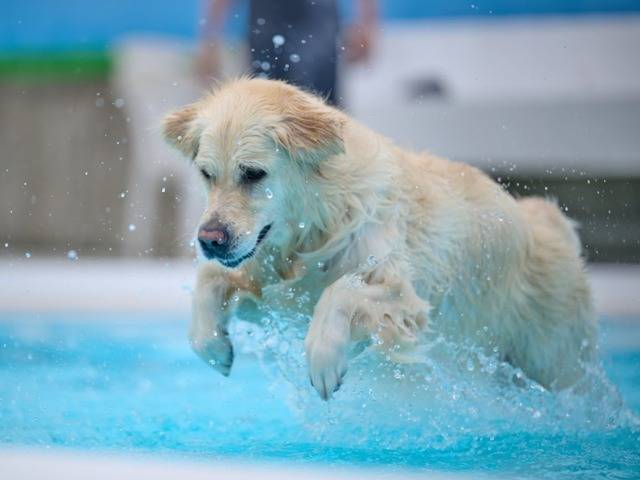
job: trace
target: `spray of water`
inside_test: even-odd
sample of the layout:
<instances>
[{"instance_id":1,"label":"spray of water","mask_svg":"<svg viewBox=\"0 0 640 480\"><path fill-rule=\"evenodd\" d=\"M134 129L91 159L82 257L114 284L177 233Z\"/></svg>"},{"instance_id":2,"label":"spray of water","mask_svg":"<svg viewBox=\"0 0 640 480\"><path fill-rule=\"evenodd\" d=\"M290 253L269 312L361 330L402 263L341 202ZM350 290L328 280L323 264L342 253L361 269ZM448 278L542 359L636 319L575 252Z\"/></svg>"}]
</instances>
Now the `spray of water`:
<instances>
[{"instance_id":1,"label":"spray of water","mask_svg":"<svg viewBox=\"0 0 640 480\"><path fill-rule=\"evenodd\" d=\"M235 320L232 334L236 343L259 355L266 370L279 385L287 385L289 405L316 441L335 446L351 446L364 445L388 449L449 449L470 439L489 439L513 435L588 435L622 428L640 432L640 422L624 404L616 387L608 380L600 363L587 364L585 376L571 388L558 392L549 391L527 378L521 370L499 359L497 354L489 355L470 343L462 344L450 341L435 332L426 342L415 364L395 364L376 351L368 348L355 349L344 384L331 401L323 402L309 384L304 347L304 336L310 319L303 315L286 315L263 311L261 324L257 326Z\"/></svg>"}]
</instances>

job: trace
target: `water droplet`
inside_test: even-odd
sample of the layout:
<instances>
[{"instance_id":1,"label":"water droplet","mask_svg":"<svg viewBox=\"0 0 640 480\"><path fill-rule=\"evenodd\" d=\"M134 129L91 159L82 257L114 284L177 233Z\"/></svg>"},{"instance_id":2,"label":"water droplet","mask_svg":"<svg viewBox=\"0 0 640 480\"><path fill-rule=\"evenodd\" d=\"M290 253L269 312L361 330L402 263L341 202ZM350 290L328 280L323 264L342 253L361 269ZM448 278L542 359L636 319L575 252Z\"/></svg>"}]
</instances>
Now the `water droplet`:
<instances>
[{"instance_id":1,"label":"water droplet","mask_svg":"<svg viewBox=\"0 0 640 480\"><path fill-rule=\"evenodd\" d=\"M25 252L24 256L28 259L32 257L30 256L32 256L30 252Z\"/></svg>"},{"instance_id":2,"label":"water droplet","mask_svg":"<svg viewBox=\"0 0 640 480\"><path fill-rule=\"evenodd\" d=\"M300 222L298 225L298 226L300 229L304 229L305 228L305 224L304 222Z\"/></svg>"},{"instance_id":3,"label":"water droplet","mask_svg":"<svg viewBox=\"0 0 640 480\"><path fill-rule=\"evenodd\" d=\"M497 370L497 363L495 359L494 358L490 358L487 363L486 365L486 369L487 373L492 374L494 374Z\"/></svg>"},{"instance_id":4,"label":"water droplet","mask_svg":"<svg viewBox=\"0 0 640 480\"><path fill-rule=\"evenodd\" d=\"M164 193L166 192L166 188L164 187L162 187L161 192Z\"/></svg>"},{"instance_id":5,"label":"water droplet","mask_svg":"<svg viewBox=\"0 0 640 480\"><path fill-rule=\"evenodd\" d=\"M348 282L350 286L351 287L356 288L360 288L364 286L364 282L361 276L359 275L353 275L348 278Z\"/></svg>"},{"instance_id":6,"label":"water droplet","mask_svg":"<svg viewBox=\"0 0 640 480\"><path fill-rule=\"evenodd\" d=\"M121 197L119 198L125 198L126 196L126 192L121 192L119 196Z\"/></svg>"},{"instance_id":7,"label":"water droplet","mask_svg":"<svg viewBox=\"0 0 640 480\"><path fill-rule=\"evenodd\" d=\"M272 40L275 48L281 47L285 42L285 39L283 35L277 34L272 37Z\"/></svg>"},{"instance_id":8,"label":"water droplet","mask_svg":"<svg viewBox=\"0 0 640 480\"><path fill-rule=\"evenodd\" d=\"M136 225L134 224L129 224L128 229L131 233L132 232L136 230Z\"/></svg>"},{"instance_id":9,"label":"water droplet","mask_svg":"<svg viewBox=\"0 0 640 480\"><path fill-rule=\"evenodd\" d=\"M472 358L468 358L467 360L467 364L466 366L468 371L472 372L475 368L474 362L473 362Z\"/></svg>"},{"instance_id":10,"label":"water droplet","mask_svg":"<svg viewBox=\"0 0 640 480\"><path fill-rule=\"evenodd\" d=\"M266 20L265 19L260 17L260 18L257 19L256 22L258 25L262 26L266 24Z\"/></svg>"},{"instance_id":11,"label":"water droplet","mask_svg":"<svg viewBox=\"0 0 640 480\"><path fill-rule=\"evenodd\" d=\"M264 62L261 63L261 68L263 71L267 71L270 70L271 66L269 62L264 61Z\"/></svg>"},{"instance_id":12,"label":"water droplet","mask_svg":"<svg viewBox=\"0 0 640 480\"><path fill-rule=\"evenodd\" d=\"M268 199L272 199L273 197L273 192L268 188L265 189L265 194Z\"/></svg>"},{"instance_id":13,"label":"water droplet","mask_svg":"<svg viewBox=\"0 0 640 480\"><path fill-rule=\"evenodd\" d=\"M295 54L291 54L289 58L292 63L296 63L300 62L301 58L300 55L293 53Z\"/></svg>"},{"instance_id":14,"label":"water droplet","mask_svg":"<svg viewBox=\"0 0 640 480\"><path fill-rule=\"evenodd\" d=\"M121 98L119 98L115 100L114 105L117 108L122 108L125 104L125 100Z\"/></svg>"},{"instance_id":15,"label":"water droplet","mask_svg":"<svg viewBox=\"0 0 640 480\"><path fill-rule=\"evenodd\" d=\"M5 248L8 248L9 247L9 243L7 242L5 242L4 245Z\"/></svg>"},{"instance_id":16,"label":"water droplet","mask_svg":"<svg viewBox=\"0 0 640 480\"><path fill-rule=\"evenodd\" d=\"M72 249L67 252L67 258L70 260L77 260L78 258L78 252Z\"/></svg>"}]
</instances>

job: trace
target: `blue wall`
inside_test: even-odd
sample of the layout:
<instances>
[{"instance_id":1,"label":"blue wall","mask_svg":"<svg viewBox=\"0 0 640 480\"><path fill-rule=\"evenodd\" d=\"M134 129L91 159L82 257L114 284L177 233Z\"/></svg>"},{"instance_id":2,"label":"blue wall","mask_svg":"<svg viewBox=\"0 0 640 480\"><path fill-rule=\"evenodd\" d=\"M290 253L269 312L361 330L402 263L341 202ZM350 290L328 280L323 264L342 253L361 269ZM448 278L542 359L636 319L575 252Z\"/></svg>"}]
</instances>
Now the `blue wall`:
<instances>
[{"instance_id":1,"label":"blue wall","mask_svg":"<svg viewBox=\"0 0 640 480\"><path fill-rule=\"evenodd\" d=\"M0 11L0 51L43 50L102 50L123 34L134 32L157 32L187 38L195 38L202 0L2 0ZM383 16L386 20L428 18L481 17L511 15L575 14L618 12L640 12L640 0L473 0L469 1L453 0L381 0ZM244 14L241 0L229 28L230 32L235 35L241 34ZM351 0L342 0L345 16L349 15Z\"/></svg>"},{"instance_id":2,"label":"blue wall","mask_svg":"<svg viewBox=\"0 0 640 480\"><path fill-rule=\"evenodd\" d=\"M578 14L593 13L640 12L640 0L476 0L465 1L454 0L382 0L384 15L390 18L448 17L502 15Z\"/></svg>"}]
</instances>

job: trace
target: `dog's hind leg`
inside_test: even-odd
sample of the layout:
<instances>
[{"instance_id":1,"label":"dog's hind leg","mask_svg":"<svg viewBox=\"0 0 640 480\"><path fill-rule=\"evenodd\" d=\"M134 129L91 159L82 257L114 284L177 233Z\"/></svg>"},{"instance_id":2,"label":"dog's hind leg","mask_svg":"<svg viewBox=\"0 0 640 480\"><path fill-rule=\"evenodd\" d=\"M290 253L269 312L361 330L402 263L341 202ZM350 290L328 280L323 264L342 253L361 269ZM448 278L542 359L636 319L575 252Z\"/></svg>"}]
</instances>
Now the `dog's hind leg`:
<instances>
[{"instance_id":1,"label":"dog's hind leg","mask_svg":"<svg viewBox=\"0 0 640 480\"><path fill-rule=\"evenodd\" d=\"M426 328L429 305L418 297L409 282L395 278L384 278L381 282L372 283L372 275L349 274L340 278L324 291L316 307L305 342L307 358L311 383L324 400L328 400L340 386L347 367L349 349L352 342L376 338L376 345L390 350L399 346L418 343L422 331Z\"/></svg>"}]
</instances>

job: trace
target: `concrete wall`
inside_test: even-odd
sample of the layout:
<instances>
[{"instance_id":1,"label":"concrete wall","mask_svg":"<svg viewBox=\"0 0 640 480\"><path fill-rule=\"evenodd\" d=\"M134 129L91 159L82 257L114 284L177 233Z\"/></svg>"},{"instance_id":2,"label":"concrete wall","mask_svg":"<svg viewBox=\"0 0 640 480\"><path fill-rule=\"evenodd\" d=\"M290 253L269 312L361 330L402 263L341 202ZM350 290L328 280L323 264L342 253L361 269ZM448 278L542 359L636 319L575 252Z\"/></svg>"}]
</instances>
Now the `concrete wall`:
<instances>
[{"instance_id":1,"label":"concrete wall","mask_svg":"<svg viewBox=\"0 0 640 480\"><path fill-rule=\"evenodd\" d=\"M70 249L99 254L106 254L118 250L122 209L125 201L118 195L122 192L127 170L128 148L127 128L124 112L112 105L114 100L106 81L43 83L33 81L26 83L0 82L0 242L9 244L8 249L1 245L3 253L40 252L50 254L65 254Z\"/></svg>"}]
</instances>

